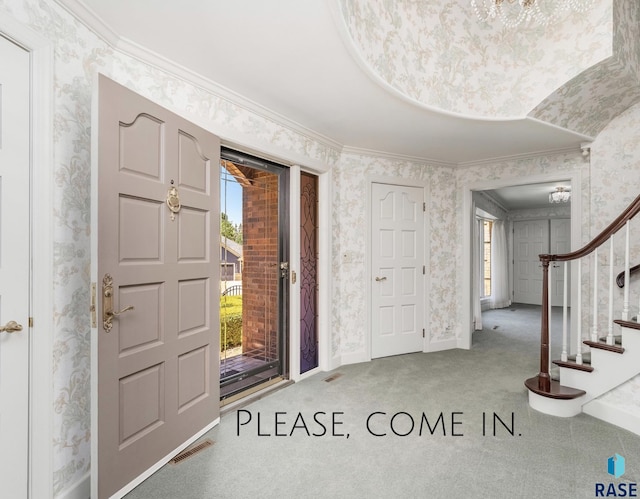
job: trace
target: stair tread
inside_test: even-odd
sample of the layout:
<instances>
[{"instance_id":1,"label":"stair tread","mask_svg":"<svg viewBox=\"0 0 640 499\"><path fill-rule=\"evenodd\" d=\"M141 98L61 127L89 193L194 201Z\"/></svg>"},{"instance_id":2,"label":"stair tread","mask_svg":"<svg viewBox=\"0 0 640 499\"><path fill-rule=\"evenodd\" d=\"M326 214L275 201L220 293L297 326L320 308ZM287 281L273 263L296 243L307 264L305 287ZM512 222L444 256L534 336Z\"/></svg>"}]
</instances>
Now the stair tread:
<instances>
[{"instance_id":1,"label":"stair tread","mask_svg":"<svg viewBox=\"0 0 640 499\"><path fill-rule=\"evenodd\" d=\"M623 347L618 346L614 345L609 345L605 343L601 342L583 341L583 343L593 348L604 350L612 352L621 354L625 351Z\"/></svg>"},{"instance_id":2,"label":"stair tread","mask_svg":"<svg viewBox=\"0 0 640 499\"><path fill-rule=\"evenodd\" d=\"M640 325L637 321L633 320L635 317L630 321L616 320L614 320L614 323L620 325L620 326L625 327L632 329L640 330Z\"/></svg>"},{"instance_id":3,"label":"stair tread","mask_svg":"<svg viewBox=\"0 0 640 499\"><path fill-rule=\"evenodd\" d=\"M582 364L578 364L574 362L568 361L554 360L553 363L560 367L563 367L582 371L591 372L595 369L589 365L584 363Z\"/></svg>"},{"instance_id":4,"label":"stair tread","mask_svg":"<svg viewBox=\"0 0 640 499\"><path fill-rule=\"evenodd\" d=\"M586 394L584 390L575 389L570 387L563 386L559 382L551 380L550 383L550 387L549 391L542 390L539 386L539 376L534 377L526 380L525 385L529 390L539 395L550 398L568 400L577 398Z\"/></svg>"}]
</instances>

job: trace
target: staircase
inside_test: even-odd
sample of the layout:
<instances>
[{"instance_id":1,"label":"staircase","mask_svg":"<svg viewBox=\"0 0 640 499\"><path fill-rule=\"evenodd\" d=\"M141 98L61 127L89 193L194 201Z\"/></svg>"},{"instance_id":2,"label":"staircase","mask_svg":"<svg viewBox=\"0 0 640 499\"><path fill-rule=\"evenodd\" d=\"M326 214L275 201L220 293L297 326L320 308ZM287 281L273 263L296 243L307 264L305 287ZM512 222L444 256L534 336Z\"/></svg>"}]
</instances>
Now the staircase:
<instances>
[{"instance_id":1,"label":"staircase","mask_svg":"<svg viewBox=\"0 0 640 499\"><path fill-rule=\"evenodd\" d=\"M543 273L540 369L538 375L526 380L525 385L529 391L529 403L532 408L544 413L562 417L571 417L583 412L608 420L615 419L609 415L611 411L598 398L622 384L640 374L640 324L637 316L629 319L631 276L640 270L640 266L630 267L630 222L640 210L640 195L630 206L596 238L580 250L563 255L540 255ZM561 359L551 362L549 356L550 333L549 326L551 262L564 262L565 282L565 297ZM576 342L572 349L568 344L567 309L567 279L569 264L577 273L578 288L577 297L577 314L572 313L578 320ZM624 253L624 270L614 279L614 265L620 253ZM589 289L593 298L593 307L584 307L582 298L583 288ZM588 341L582 337L583 321L593 323ZM600 318L606 318L608 333L604 336L597 331ZM623 248L615 247L615 234L623 232ZM613 315L615 301L621 301L622 309L617 320ZM603 273L608 274L608 283L603 280L603 285L599 286L599 276ZM598 256L599 248L609 246L608 259L606 253ZM640 407L636 416L634 427L640 428ZM588 282L581 277L586 269L591 273ZM617 288L623 288L622 301ZM582 308L591 308L590 312L583 313ZM573 356L568 355L569 350L576 352ZM550 364L557 366L553 371ZM601 294L609 294L601 299Z\"/></svg>"}]
</instances>

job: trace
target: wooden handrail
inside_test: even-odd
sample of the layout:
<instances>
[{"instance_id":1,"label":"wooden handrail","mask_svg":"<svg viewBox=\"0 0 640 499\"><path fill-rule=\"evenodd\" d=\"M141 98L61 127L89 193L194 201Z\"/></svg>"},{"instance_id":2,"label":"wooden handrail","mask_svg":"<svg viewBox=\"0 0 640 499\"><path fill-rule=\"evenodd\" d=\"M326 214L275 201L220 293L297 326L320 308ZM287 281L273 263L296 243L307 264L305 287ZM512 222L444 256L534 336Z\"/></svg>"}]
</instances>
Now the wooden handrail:
<instances>
[{"instance_id":1,"label":"wooden handrail","mask_svg":"<svg viewBox=\"0 0 640 499\"><path fill-rule=\"evenodd\" d=\"M619 273L616 279L616 282L619 288L623 288L625 285L625 271ZM630 268L629 272L631 276L640 270L640 264Z\"/></svg>"},{"instance_id":2,"label":"wooden handrail","mask_svg":"<svg viewBox=\"0 0 640 499\"><path fill-rule=\"evenodd\" d=\"M581 258L591 253L605 242L614 234L620 230L631 219L640 212L640 194L617 218L596 237L590 242L582 248L576 251L559 255L543 254L539 255L540 261L569 261Z\"/></svg>"},{"instance_id":3,"label":"wooden handrail","mask_svg":"<svg viewBox=\"0 0 640 499\"><path fill-rule=\"evenodd\" d=\"M542 266L543 275L542 288L541 340L540 349L540 370L537 378L538 382L538 389L543 392L549 393L551 389L551 382L549 374L549 306L548 295L549 273L549 265L551 261L570 261L578 259L590 254L609 239L610 237L624 227L626 223L637 215L640 211L640 194L619 216L596 237L590 242L579 250L572 252L558 255L544 254L539 255Z\"/></svg>"}]
</instances>

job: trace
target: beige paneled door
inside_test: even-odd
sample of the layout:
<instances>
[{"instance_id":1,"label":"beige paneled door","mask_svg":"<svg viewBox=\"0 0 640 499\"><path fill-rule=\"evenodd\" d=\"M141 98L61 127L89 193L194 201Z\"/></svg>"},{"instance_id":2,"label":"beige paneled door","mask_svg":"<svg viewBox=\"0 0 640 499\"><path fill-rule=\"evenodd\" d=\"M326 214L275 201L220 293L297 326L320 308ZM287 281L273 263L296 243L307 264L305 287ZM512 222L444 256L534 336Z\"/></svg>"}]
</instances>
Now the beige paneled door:
<instances>
[{"instance_id":1,"label":"beige paneled door","mask_svg":"<svg viewBox=\"0 0 640 499\"><path fill-rule=\"evenodd\" d=\"M372 310L371 323L372 335L371 350L372 358L422 351L424 347L424 268L425 260L424 237L424 188L373 183L371 194L371 284Z\"/></svg>"},{"instance_id":2,"label":"beige paneled door","mask_svg":"<svg viewBox=\"0 0 640 499\"><path fill-rule=\"evenodd\" d=\"M26 498L28 485L29 359L29 287L30 241L29 185L30 165L29 125L30 107L30 54L0 35L0 134L0 496L8 498Z\"/></svg>"},{"instance_id":3,"label":"beige paneled door","mask_svg":"<svg viewBox=\"0 0 640 499\"><path fill-rule=\"evenodd\" d=\"M97 322L94 373L97 367L97 385L94 390L94 411L93 497L120 496L219 418L219 290L219 215L218 188L220 144L218 138L102 76L99 80L97 142L97 280L96 284Z\"/></svg>"}]
</instances>

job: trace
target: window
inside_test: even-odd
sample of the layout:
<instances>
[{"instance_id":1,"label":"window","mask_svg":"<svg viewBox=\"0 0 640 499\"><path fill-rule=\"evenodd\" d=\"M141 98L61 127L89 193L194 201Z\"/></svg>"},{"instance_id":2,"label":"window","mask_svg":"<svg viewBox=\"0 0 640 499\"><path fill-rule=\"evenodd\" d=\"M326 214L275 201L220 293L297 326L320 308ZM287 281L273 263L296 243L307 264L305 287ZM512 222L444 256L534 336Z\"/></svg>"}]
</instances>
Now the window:
<instances>
[{"instance_id":1,"label":"window","mask_svg":"<svg viewBox=\"0 0 640 499\"><path fill-rule=\"evenodd\" d=\"M482 297L487 297L491 296L491 242L491 235L493 222L490 220L483 220L483 280Z\"/></svg>"}]
</instances>

